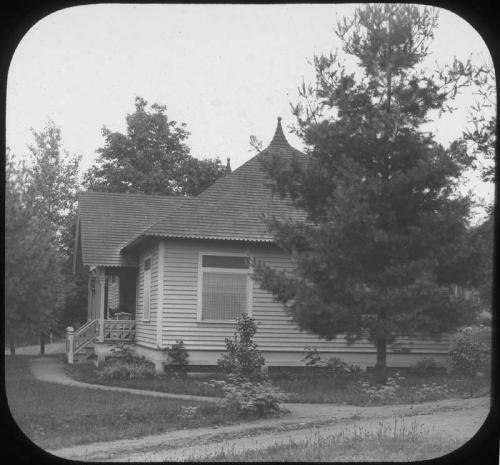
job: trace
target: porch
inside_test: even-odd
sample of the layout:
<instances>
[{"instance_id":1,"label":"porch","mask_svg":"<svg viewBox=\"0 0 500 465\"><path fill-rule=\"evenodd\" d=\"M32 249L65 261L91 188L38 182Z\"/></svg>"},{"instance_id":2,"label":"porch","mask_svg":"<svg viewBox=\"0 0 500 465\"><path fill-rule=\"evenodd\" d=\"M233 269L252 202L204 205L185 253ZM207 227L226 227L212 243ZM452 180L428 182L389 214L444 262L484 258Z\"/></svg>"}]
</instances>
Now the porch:
<instances>
[{"instance_id":1,"label":"porch","mask_svg":"<svg viewBox=\"0 0 500 465\"><path fill-rule=\"evenodd\" d=\"M95 353L99 352L96 346L120 343L131 343L135 342L136 322L135 318L137 270L133 267L98 267L94 266L89 268L87 322L78 328L68 327L66 331L66 358L68 363L72 364Z\"/></svg>"}]
</instances>

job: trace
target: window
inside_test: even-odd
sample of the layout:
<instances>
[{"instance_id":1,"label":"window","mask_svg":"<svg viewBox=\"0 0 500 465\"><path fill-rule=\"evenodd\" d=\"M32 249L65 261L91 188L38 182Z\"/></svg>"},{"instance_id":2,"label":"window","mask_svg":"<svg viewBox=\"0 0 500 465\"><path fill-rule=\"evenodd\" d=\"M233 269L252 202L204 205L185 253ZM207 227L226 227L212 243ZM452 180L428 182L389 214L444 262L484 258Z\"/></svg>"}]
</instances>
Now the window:
<instances>
[{"instance_id":1,"label":"window","mask_svg":"<svg viewBox=\"0 0 500 465\"><path fill-rule=\"evenodd\" d=\"M243 313L251 314L251 286L249 256L237 255L220 255L206 253L208 254L200 254L199 272L198 321L233 321Z\"/></svg>"},{"instance_id":2,"label":"window","mask_svg":"<svg viewBox=\"0 0 500 465\"><path fill-rule=\"evenodd\" d=\"M148 258L144 260L144 270L143 291L144 289L143 298L143 320L150 320L150 310L151 288L151 260L152 259Z\"/></svg>"}]
</instances>

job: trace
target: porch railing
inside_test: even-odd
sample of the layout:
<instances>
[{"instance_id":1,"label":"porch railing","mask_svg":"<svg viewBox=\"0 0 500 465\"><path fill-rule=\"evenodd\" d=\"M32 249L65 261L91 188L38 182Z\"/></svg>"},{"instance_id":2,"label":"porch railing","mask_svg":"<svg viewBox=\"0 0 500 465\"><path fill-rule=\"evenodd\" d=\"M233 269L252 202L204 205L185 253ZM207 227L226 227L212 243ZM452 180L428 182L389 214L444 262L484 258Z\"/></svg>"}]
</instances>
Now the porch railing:
<instances>
[{"instance_id":1,"label":"porch railing","mask_svg":"<svg viewBox=\"0 0 500 465\"><path fill-rule=\"evenodd\" d=\"M135 340L136 324L136 320L104 320L104 342L109 342L113 341L122 342L132 342Z\"/></svg>"},{"instance_id":2,"label":"porch railing","mask_svg":"<svg viewBox=\"0 0 500 465\"><path fill-rule=\"evenodd\" d=\"M100 331L100 320L91 320L76 330L68 326L66 333L66 350L67 360L69 364L73 364L76 354L81 351L92 342L99 339ZM132 342L135 340L136 324L136 320L103 320L103 325L104 329L102 333L103 337L100 341L105 342Z\"/></svg>"},{"instance_id":3,"label":"porch railing","mask_svg":"<svg viewBox=\"0 0 500 465\"><path fill-rule=\"evenodd\" d=\"M68 363L73 364L75 355L82 350L93 341L95 340L97 333L97 320L91 320L76 330L71 327L67 327L66 338L66 351Z\"/></svg>"}]
</instances>

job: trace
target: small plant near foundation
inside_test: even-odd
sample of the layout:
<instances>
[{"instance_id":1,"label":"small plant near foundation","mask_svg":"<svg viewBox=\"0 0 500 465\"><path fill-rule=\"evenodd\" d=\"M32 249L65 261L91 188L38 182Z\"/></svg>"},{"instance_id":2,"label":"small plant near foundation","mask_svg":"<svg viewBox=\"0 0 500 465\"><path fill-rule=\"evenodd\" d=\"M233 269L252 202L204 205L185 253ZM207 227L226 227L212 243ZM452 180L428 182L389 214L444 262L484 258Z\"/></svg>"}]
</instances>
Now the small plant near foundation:
<instances>
[{"instance_id":1,"label":"small plant near foundation","mask_svg":"<svg viewBox=\"0 0 500 465\"><path fill-rule=\"evenodd\" d=\"M244 378L254 380L261 380L265 378L262 368L265 364L265 360L255 342L254 337L257 331L257 325L254 319L243 313L236 321L236 329L233 338L225 338L226 351L217 362L218 366L222 368L224 372L236 378Z\"/></svg>"},{"instance_id":2,"label":"small plant near foundation","mask_svg":"<svg viewBox=\"0 0 500 465\"><path fill-rule=\"evenodd\" d=\"M139 357L134 354L130 346L125 344L119 344L111 349L112 356L105 361L102 368L98 372L98 377L101 379L137 379L153 377L155 376L155 369L154 364L143 357Z\"/></svg>"},{"instance_id":3,"label":"small plant near foundation","mask_svg":"<svg viewBox=\"0 0 500 465\"><path fill-rule=\"evenodd\" d=\"M177 340L167 351L169 362L165 367L167 371L173 370L177 374L182 377L186 375L189 362L188 361L189 355L185 347L183 340Z\"/></svg>"}]
</instances>

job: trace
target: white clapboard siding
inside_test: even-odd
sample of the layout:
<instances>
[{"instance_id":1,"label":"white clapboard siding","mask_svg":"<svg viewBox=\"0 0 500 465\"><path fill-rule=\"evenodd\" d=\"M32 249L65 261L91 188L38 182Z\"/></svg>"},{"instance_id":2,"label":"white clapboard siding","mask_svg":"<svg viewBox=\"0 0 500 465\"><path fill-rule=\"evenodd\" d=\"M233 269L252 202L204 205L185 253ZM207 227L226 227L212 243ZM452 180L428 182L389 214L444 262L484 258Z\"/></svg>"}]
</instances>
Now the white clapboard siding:
<instances>
[{"instance_id":1,"label":"white clapboard siding","mask_svg":"<svg viewBox=\"0 0 500 465\"><path fill-rule=\"evenodd\" d=\"M268 245L252 245L207 241L166 240L164 263L165 263L163 309L163 346L167 346L180 339L184 340L187 350L224 350L224 338L233 336L235 325L226 323L197 322L198 285L198 261L200 252L250 253L258 261L263 261L276 268L289 269L293 266L288 257L283 253ZM365 340L361 340L349 346L342 336L330 341L319 340L316 336L298 330L280 304L274 302L271 294L263 290L254 281L253 286L252 315L259 323L256 341L261 351L297 352L301 354L306 345L313 346L324 352L375 353L374 345ZM401 347L409 347L412 353L430 354L435 353L446 353L448 349L448 338L444 336L440 342L424 338L418 340L400 339Z\"/></svg>"},{"instance_id":2,"label":"white clapboard siding","mask_svg":"<svg viewBox=\"0 0 500 465\"><path fill-rule=\"evenodd\" d=\"M156 325L158 305L158 245L156 244L139 256L139 271L138 276L139 288L137 293L136 322L136 343L143 346L150 347L156 347ZM150 309L150 317L148 321L144 320L143 306L144 288L144 260L151 257L151 286Z\"/></svg>"}]
</instances>

